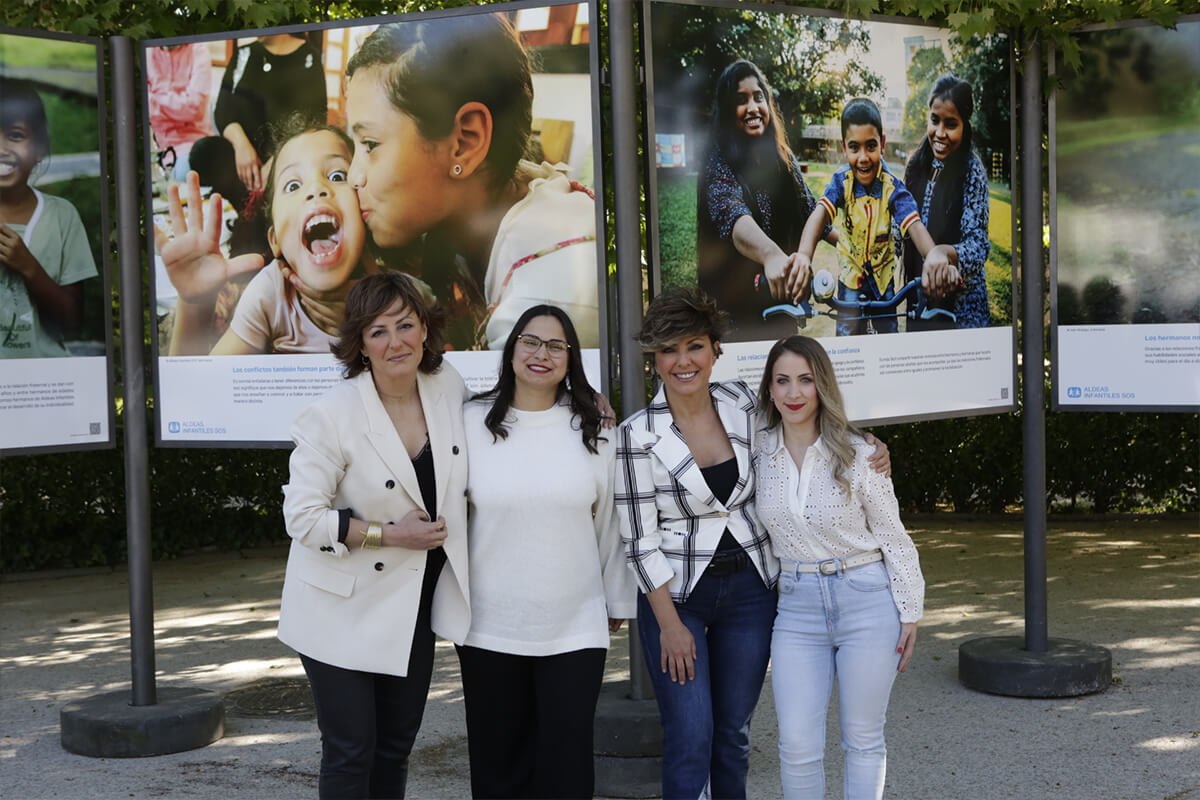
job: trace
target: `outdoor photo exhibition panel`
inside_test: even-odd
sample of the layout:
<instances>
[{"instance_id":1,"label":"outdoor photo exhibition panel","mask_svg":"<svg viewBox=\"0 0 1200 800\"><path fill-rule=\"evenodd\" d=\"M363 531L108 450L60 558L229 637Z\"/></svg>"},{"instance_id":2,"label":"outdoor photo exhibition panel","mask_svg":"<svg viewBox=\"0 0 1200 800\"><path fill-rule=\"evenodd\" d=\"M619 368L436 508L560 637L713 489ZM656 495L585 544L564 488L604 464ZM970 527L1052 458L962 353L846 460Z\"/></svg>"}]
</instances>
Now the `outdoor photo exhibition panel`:
<instances>
[{"instance_id":1,"label":"outdoor photo exhibition panel","mask_svg":"<svg viewBox=\"0 0 1200 800\"><path fill-rule=\"evenodd\" d=\"M0 118L3 122L3 143L0 147L0 423L0 451L10 453L59 451L111 447L114 441L111 351L111 305L107 264L108 232L103 54L97 39L0 28Z\"/></svg>"},{"instance_id":2,"label":"outdoor photo exhibition panel","mask_svg":"<svg viewBox=\"0 0 1200 800\"><path fill-rule=\"evenodd\" d=\"M713 377L758 383L766 353L777 338L798 333L820 338L833 359L851 418L861 422L900 421L1008 411L1015 407L1015 337L1013 323L1012 72L1009 40L998 35L964 44L949 30L890 19L850 20L817 10L653 1L646 6L649 153L652 290L699 284L734 318ZM809 208L821 208L827 191L838 219L812 253L813 295L800 305L772 295L763 270L796 253ZM915 209L938 245L955 246L961 286L939 300L917 291L923 263L912 241L899 235ZM872 161L858 189L842 143L841 114L846 102L867 97L878 111L880 153L889 177ZM922 149L931 116L931 89L946 74L959 75L958 104L974 104L971 115L951 104L946 114L970 123L970 144L963 124L946 142ZM916 180L911 202L900 198L907 166ZM840 198L854 196L848 221Z\"/></svg>"},{"instance_id":3,"label":"outdoor photo exhibition panel","mask_svg":"<svg viewBox=\"0 0 1200 800\"><path fill-rule=\"evenodd\" d=\"M1053 331L1053 402L1057 409L1080 410L1200 411L1200 196L1195 183L1200 170L1200 17L1182 18L1173 31L1147 23L1078 33L1079 65L1056 65L1061 82L1051 101L1051 307Z\"/></svg>"},{"instance_id":4,"label":"outdoor photo exhibition panel","mask_svg":"<svg viewBox=\"0 0 1200 800\"><path fill-rule=\"evenodd\" d=\"M521 311L540 302L567 309L580 335L590 381L606 387L605 260L599 138L598 56L592 3L521 3L339 23L142 43L147 152L147 229L156 231L151 247L159 445L287 446L291 419L306 405L342 380L342 367L330 353L346 294L359 277L374 271L399 270L411 274L448 314L446 359L462 374L470 391L491 389L505 340ZM428 148L449 146L451 125L480 107L487 111L491 135L477 161L432 174ZM490 247L467 248L461 232L499 223ZM400 74L395 56L417 43L422 53ZM347 65L365 47L355 79L347 80ZM492 185L473 179L487 174L497 177Z\"/></svg>"}]
</instances>

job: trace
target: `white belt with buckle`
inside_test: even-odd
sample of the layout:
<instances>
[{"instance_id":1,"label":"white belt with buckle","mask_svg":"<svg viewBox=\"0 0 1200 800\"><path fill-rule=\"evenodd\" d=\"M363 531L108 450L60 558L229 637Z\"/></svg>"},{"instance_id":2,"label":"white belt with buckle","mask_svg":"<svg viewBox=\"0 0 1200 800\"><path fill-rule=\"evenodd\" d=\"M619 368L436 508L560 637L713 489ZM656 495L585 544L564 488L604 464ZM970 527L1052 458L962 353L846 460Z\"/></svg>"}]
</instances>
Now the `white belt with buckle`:
<instances>
[{"instance_id":1,"label":"white belt with buckle","mask_svg":"<svg viewBox=\"0 0 1200 800\"><path fill-rule=\"evenodd\" d=\"M881 561L883 557L881 550L876 549L872 551L859 553L843 558L829 559L814 563L797 563L795 569L797 573L829 575L843 574L847 571Z\"/></svg>"}]
</instances>

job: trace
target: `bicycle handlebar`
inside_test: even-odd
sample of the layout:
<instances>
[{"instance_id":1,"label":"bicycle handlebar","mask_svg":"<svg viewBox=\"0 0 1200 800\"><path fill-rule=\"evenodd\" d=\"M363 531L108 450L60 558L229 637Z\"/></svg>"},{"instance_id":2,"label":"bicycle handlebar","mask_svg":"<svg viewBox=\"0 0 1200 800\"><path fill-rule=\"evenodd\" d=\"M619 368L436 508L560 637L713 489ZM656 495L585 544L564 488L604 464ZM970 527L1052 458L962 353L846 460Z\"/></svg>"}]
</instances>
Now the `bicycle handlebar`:
<instances>
[{"instance_id":1,"label":"bicycle handlebar","mask_svg":"<svg viewBox=\"0 0 1200 800\"><path fill-rule=\"evenodd\" d=\"M835 311L824 312L814 309L807 300L796 304L779 304L768 307L762 313L763 320L775 314L784 314L797 320L803 328L808 320L824 313L830 316L842 316L838 312L849 313L849 319L876 319L905 316L911 319L927 320L942 317L955 323L956 315L947 309L927 306L920 278L915 278L903 286L892 298L879 300L863 299L854 300L838 298L835 293L821 300ZM902 301L911 297L915 299L915 307L906 312L896 311Z\"/></svg>"}]
</instances>

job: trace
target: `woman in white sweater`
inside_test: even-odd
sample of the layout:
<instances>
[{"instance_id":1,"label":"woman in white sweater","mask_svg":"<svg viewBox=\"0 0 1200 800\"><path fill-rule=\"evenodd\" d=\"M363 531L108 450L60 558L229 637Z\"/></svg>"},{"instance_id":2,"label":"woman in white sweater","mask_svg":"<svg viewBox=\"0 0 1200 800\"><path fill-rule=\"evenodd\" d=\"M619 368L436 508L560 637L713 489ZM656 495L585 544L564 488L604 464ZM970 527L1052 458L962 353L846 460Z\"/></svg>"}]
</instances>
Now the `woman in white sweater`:
<instances>
[{"instance_id":1,"label":"woman in white sweater","mask_svg":"<svg viewBox=\"0 0 1200 800\"><path fill-rule=\"evenodd\" d=\"M848 800L882 797L886 763L884 726L891 685L910 659L923 609L924 583L915 546L902 525L891 480L868 467L867 458L872 449L848 422L830 359L817 340L797 335L775 343L767 358L759 394L759 408L767 428L755 447L756 509L781 563L778 604L771 645L772 679L778 718L782 785L786 800L824 798L825 719L835 675L837 679L842 747L844 751L844 797Z\"/></svg>"},{"instance_id":2,"label":"woman in white sweater","mask_svg":"<svg viewBox=\"0 0 1200 800\"><path fill-rule=\"evenodd\" d=\"M602 434L602 413L583 370L578 336L567 314L555 306L538 305L519 317L504 347L498 386L463 407L469 465L468 484L472 625L459 653L465 699L473 796L491 798L592 797L592 727L610 634L636 611L636 593L612 510L614 443Z\"/></svg>"}]
</instances>

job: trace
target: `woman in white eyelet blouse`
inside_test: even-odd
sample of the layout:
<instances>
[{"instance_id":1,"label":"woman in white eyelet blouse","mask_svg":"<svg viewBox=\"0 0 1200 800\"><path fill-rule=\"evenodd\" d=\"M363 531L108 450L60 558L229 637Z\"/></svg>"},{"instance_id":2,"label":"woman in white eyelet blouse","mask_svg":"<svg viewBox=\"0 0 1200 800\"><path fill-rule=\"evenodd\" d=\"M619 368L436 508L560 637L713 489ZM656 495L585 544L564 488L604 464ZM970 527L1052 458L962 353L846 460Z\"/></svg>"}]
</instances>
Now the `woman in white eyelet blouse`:
<instances>
[{"instance_id":1,"label":"woman in white eyelet blouse","mask_svg":"<svg viewBox=\"0 0 1200 800\"><path fill-rule=\"evenodd\" d=\"M923 613L924 583L915 546L903 527L891 481L867 466L870 447L847 421L832 365L817 340L796 335L775 344L768 356L758 397L761 417L766 426L755 445L756 508L781 564L778 609L771 640L772 680L779 725L781 777L786 800L824 797L825 720L835 675L838 687L841 742L844 753L844 798L882 798L886 765L884 726L891 685L912 656L917 624Z\"/></svg>"}]
</instances>

